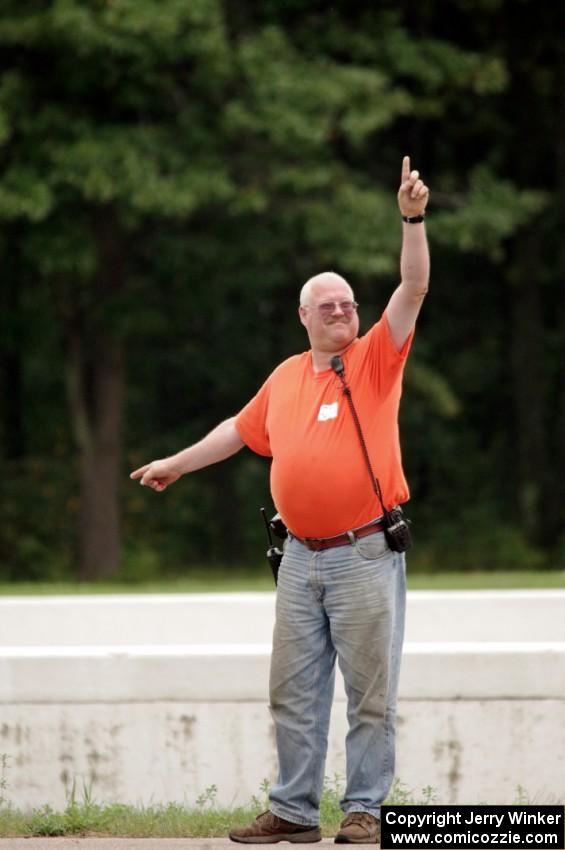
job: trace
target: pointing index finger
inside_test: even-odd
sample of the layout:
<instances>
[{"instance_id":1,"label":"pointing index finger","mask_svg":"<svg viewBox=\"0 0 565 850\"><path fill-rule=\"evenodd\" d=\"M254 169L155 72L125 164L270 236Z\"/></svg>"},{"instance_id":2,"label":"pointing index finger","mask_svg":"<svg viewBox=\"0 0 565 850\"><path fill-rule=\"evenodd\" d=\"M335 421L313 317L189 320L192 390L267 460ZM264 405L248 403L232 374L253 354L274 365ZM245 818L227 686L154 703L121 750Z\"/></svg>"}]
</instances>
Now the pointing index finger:
<instances>
[{"instance_id":1,"label":"pointing index finger","mask_svg":"<svg viewBox=\"0 0 565 850\"><path fill-rule=\"evenodd\" d=\"M410 156L404 156L402 164L401 181L403 183L407 181L410 177Z\"/></svg>"}]
</instances>

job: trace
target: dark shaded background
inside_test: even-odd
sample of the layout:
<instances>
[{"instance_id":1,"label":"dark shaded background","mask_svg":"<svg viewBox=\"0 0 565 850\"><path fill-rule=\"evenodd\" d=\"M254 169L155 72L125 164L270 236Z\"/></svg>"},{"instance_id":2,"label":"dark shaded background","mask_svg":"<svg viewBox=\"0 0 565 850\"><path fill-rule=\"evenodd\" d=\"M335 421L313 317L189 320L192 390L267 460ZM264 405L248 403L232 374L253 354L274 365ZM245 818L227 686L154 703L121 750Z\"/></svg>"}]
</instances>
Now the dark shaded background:
<instances>
[{"instance_id":1,"label":"dark shaded background","mask_svg":"<svg viewBox=\"0 0 565 850\"><path fill-rule=\"evenodd\" d=\"M564 566L565 144L565 21L561 4L526 0L472 0L364 3L282 0L235 4L220 0L3 0L0 9L0 452L0 579L146 577L187 572L201 562L263 564L264 536L257 509L268 502L268 463L245 450L232 460L188 477L159 497L128 481L128 471L153 458L173 453L238 411L282 358L308 346L295 312L300 285L311 275L330 267L346 276L355 289L365 329L379 316L397 282L401 231L396 202L402 154L408 153L431 187L428 230L432 249L432 279L406 376L401 422L416 547L411 557L412 570Z\"/></svg>"}]
</instances>

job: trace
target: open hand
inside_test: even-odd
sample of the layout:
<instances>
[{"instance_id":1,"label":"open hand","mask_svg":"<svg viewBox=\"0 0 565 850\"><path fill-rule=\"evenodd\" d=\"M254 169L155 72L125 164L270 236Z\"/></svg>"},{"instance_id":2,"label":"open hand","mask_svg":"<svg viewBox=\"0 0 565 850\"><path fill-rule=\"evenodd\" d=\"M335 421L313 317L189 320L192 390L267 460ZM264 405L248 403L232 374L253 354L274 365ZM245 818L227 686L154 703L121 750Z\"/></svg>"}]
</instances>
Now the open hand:
<instances>
[{"instance_id":1,"label":"open hand","mask_svg":"<svg viewBox=\"0 0 565 850\"><path fill-rule=\"evenodd\" d=\"M402 215L411 217L424 214L429 198L429 189L420 178L419 172L416 170L410 171L410 156L405 156L402 163L401 182L400 188L398 194L398 202L400 211Z\"/></svg>"}]
</instances>

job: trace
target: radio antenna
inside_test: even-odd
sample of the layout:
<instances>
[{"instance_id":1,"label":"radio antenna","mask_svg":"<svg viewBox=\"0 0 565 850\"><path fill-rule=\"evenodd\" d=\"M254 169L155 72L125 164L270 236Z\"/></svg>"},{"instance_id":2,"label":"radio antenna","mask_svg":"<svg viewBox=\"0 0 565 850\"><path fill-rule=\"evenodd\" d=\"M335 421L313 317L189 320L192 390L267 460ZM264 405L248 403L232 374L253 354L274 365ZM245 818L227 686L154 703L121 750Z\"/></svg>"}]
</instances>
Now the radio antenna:
<instances>
[{"instance_id":1,"label":"radio antenna","mask_svg":"<svg viewBox=\"0 0 565 850\"><path fill-rule=\"evenodd\" d=\"M265 525L267 533L269 544L272 548L273 543L270 526L267 518L265 509L262 506L260 509Z\"/></svg>"}]
</instances>

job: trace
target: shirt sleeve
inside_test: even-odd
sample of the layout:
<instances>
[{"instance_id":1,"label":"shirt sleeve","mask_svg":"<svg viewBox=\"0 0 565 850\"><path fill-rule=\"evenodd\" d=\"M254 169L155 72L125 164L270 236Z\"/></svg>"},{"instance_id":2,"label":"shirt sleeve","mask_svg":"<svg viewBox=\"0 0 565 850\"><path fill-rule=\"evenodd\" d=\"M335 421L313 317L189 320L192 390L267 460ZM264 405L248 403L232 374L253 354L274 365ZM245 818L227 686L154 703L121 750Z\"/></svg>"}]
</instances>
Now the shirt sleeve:
<instances>
[{"instance_id":1,"label":"shirt sleeve","mask_svg":"<svg viewBox=\"0 0 565 850\"><path fill-rule=\"evenodd\" d=\"M380 395L386 396L401 375L408 357L414 335L414 329L410 333L401 349L398 350L393 340L389 324L385 312L380 319L363 338L363 342L367 345L366 354L373 379L378 387Z\"/></svg>"},{"instance_id":2,"label":"shirt sleeve","mask_svg":"<svg viewBox=\"0 0 565 850\"><path fill-rule=\"evenodd\" d=\"M270 379L267 379L259 391L236 416L235 426L241 438L250 449L258 454L268 457L272 457L267 422L270 394Z\"/></svg>"}]
</instances>

